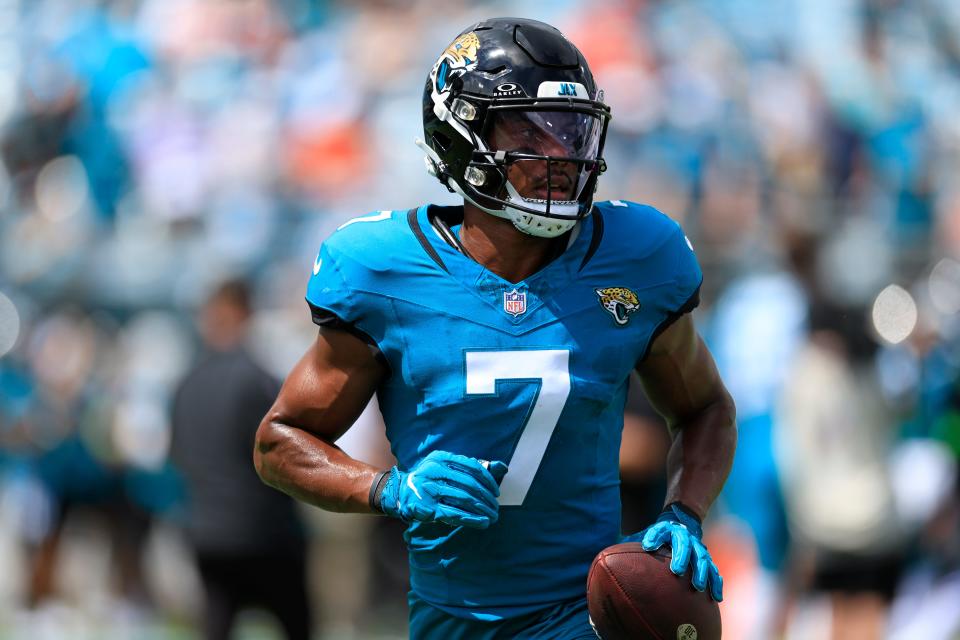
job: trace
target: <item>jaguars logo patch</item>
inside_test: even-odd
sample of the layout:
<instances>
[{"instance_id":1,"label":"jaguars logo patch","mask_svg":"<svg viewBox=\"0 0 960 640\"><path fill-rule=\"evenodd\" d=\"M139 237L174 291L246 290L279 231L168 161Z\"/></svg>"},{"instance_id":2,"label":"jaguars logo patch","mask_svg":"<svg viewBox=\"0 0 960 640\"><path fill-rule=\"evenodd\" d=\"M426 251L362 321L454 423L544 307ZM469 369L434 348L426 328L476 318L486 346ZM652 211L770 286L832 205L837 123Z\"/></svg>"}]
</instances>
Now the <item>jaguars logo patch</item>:
<instances>
[{"instance_id":1,"label":"jaguars logo patch","mask_svg":"<svg viewBox=\"0 0 960 640\"><path fill-rule=\"evenodd\" d=\"M595 290L601 305L611 315L618 326L623 326L627 324L629 320L629 315L640 309L640 305L637 295L631 289L623 287L608 287Z\"/></svg>"},{"instance_id":2,"label":"jaguars logo patch","mask_svg":"<svg viewBox=\"0 0 960 640\"><path fill-rule=\"evenodd\" d=\"M441 94L449 90L450 83L452 79L476 67L478 60L478 52L480 48L480 41L475 32L470 32L460 36L448 46L436 63L431 74L435 93Z\"/></svg>"}]
</instances>

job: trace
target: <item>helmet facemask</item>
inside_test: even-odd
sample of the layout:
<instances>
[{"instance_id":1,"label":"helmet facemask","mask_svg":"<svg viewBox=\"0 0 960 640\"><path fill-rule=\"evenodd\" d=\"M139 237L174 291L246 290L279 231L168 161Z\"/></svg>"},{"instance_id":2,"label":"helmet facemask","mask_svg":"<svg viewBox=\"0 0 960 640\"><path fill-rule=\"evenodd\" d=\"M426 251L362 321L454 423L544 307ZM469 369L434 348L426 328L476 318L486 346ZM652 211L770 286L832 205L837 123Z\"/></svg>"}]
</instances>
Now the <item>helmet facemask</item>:
<instances>
[{"instance_id":1,"label":"helmet facemask","mask_svg":"<svg viewBox=\"0 0 960 640\"><path fill-rule=\"evenodd\" d=\"M444 118L463 139L452 144L467 142L473 149L460 177L448 172L447 183L450 188L487 213L512 220L520 231L542 237L555 237L563 234L589 214L598 177L606 168L601 156L610 111L600 101L543 99L486 100L472 96L455 99L451 110L442 109ZM446 167L427 145L421 143L431 160L427 165L432 171L457 171L457 167Z\"/></svg>"},{"instance_id":2,"label":"helmet facemask","mask_svg":"<svg viewBox=\"0 0 960 640\"><path fill-rule=\"evenodd\" d=\"M513 107L492 106L488 108L477 148L472 154L465 173L466 190L473 200L488 212L510 218L521 231L537 236L554 237L567 231L588 214L598 176L604 168L599 153L605 128L605 118L567 106L559 111L552 105Z\"/></svg>"}]
</instances>

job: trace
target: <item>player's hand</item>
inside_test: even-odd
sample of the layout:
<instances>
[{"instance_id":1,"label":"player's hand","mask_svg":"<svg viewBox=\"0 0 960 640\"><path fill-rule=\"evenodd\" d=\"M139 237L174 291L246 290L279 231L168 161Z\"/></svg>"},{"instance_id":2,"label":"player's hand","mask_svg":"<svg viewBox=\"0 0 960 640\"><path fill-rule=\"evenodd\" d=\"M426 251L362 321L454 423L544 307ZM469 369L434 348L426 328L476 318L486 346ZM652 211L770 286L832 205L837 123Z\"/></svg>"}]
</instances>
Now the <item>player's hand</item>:
<instances>
[{"instance_id":1,"label":"player's hand","mask_svg":"<svg viewBox=\"0 0 960 640\"><path fill-rule=\"evenodd\" d=\"M380 505L384 513L408 521L441 522L451 525L485 529L498 520L498 500L500 491L495 477L502 479L508 467L503 462L495 461L484 463L476 459L443 451L433 451L406 472L393 467L382 491Z\"/></svg>"},{"instance_id":2,"label":"player's hand","mask_svg":"<svg viewBox=\"0 0 960 640\"><path fill-rule=\"evenodd\" d=\"M722 592L723 580L716 565L702 541L702 525L696 517L674 503L666 507L655 523L643 531L627 537L623 541L639 541L646 552L653 552L669 542L672 554L670 568L673 573L679 576L684 574L693 559L692 582L695 589L703 592L709 585L709 592L712 598L718 602L722 601Z\"/></svg>"}]
</instances>

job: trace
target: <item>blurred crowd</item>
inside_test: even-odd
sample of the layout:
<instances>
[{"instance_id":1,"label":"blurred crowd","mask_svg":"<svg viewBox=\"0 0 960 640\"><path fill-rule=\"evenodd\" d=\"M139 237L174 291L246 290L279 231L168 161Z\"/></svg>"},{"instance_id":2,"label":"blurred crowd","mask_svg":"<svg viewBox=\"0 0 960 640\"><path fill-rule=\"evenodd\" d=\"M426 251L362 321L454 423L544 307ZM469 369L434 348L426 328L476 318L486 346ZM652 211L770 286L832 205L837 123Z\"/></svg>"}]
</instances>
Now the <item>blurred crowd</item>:
<instances>
[{"instance_id":1,"label":"blurred crowd","mask_svg":"<svg viewBox=\"0 0 960 640\"><path fill-rule=\"evenodd\" d=\"M725 638L950 638L960 633L960 225L960 8L954 0L592 0L486 2L406 0L0 0L0 567L0 637L142 637L144 630L190 638L202 627L205 576L196 563L196 499L217 482L172 454L175 394L183 378L214 349L194 320L211 293L226 280L244 279L252 289L243 348L273 382L284 376L315 335L302 294L318 245L340 222L371 211L456 201L425 172L419 149L421 87L436 57L461 29L488 15L522 15L555 24L585 53L613 111L598 197L649 202L682 222L707 273L698 321L739 407L740 445L730 481L707 524L708 543L726 577ZM404 637L405 560L396 523L302 510L308 588L317 638ZM664 437L641 397L630 402L623 461L625 522L643 523L662 495ZM389 460L375 410L341 444L369 461ZM240 615L241 637L279 637L284 627L256 610ZM255 424L239 427L232 448L251 442Z\"/></svg>"}]
</instances>

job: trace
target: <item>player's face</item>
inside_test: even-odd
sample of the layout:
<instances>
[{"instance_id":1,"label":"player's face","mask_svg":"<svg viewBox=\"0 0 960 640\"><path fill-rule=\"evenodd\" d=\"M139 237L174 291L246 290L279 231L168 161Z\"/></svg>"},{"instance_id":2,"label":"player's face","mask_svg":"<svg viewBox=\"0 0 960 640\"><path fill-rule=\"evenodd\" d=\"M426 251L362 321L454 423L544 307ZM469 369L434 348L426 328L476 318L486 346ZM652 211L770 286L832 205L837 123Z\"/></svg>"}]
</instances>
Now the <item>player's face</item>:
<instances>
[{"instance_id":1,"label":"player's face","mask_svg":"<svg viewBox=\"0 0 960 640\"><path fill-rule=\"evenodd\" d=\"M600 128L597 118L580 113L543 111L505 111L497 113L486 141L491 149L518 153L569 159L596 159ZM585 180L585 170L576 163L562 160L548 162L541 159L515 159L507 167L507 178L521 196L532 199L575 200Z\"/></svg>"}]
</instances>

